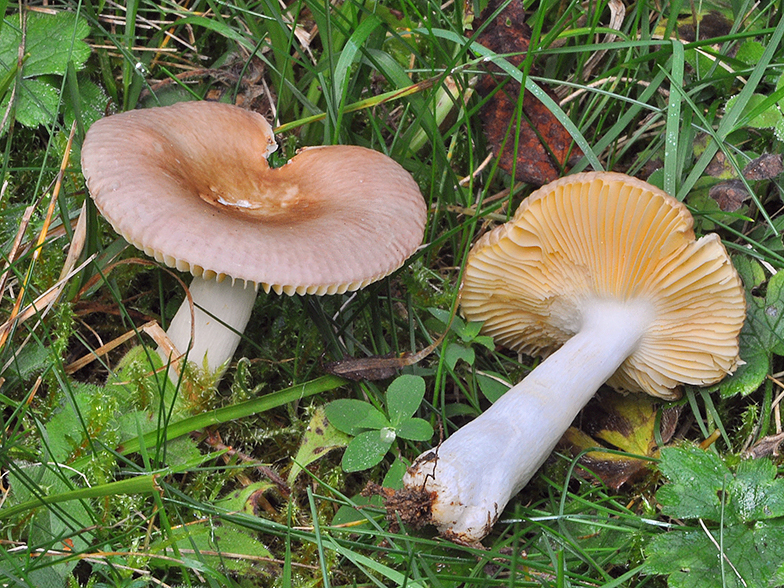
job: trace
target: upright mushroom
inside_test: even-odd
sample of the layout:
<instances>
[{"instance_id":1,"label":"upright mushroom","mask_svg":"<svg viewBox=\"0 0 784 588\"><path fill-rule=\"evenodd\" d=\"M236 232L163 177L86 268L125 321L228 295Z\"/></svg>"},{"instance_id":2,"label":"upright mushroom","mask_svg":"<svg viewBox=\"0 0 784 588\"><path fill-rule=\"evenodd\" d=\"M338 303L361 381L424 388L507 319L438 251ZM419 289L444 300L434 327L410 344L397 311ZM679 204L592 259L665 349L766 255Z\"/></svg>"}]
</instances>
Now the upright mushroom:
<instances>
[{"instance_id":1,"label":"upright mushroom","mask_svg":"<svg viewBox=\"0 0 784 588\"><path fill-rule=\"evenodd\" d=\"M82 148L82 167L92 199L113 228L129 242L157 260L195 276L190 287L196 309L193 339L191 343L190 310L186 302L177 312L167 333L180 351L190 348L189 358L200 365L205 359L210 371L220 369L233 355L250 315L259 285L266 291L290 294L336 294L360 288L397 270L422 241L426 214L425 203L413 178L394 160L374 150L355 146L306 147L281 168L270 169L266 158L277 148L271 127L261 115L229 105L211 102L187 102L169 106L126 112L101 119L90 128Z\"/></svg>"},{"instance_id":2,"label":"upright mushroom","mask_svg":"<svg viewBox=\"0 0 784 588\"><path fill-rule=\"evenodd\" d=\"M439 447L420 456L405 475L406 489L425 492L432 521L444 535L461 542L475 543L487 534L510 498L524 486L548 456L573 419L604 382L624 391L647 393L665 399L678 398L678 383L701 385L715 383L738 366L738 336L746 313L742 284L717 234L695 240L692 217L682 203L643 181L617 173L582 173L557 180L539 189L524 201L511 221L480 237L469 255L462 288L462 310L468 320L484 322L483 330L499 343L522 353L550 356L480 416L456 432Z\"/></svg>"}]
</instances>

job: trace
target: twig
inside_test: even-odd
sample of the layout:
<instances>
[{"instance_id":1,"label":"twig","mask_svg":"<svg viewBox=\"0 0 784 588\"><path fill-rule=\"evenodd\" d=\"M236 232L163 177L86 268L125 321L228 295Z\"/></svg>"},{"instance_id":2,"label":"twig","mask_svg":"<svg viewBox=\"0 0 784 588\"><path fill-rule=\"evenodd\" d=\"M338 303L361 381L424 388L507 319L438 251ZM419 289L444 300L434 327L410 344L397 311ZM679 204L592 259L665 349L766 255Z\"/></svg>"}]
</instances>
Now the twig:
<instances>
[{"instance_id":1,"label":"twig","mask_svg":"<svg viewBox=\"0 0 784 588\"><path fill-rule=\"evenodd\" d=\"M263 475L273 482L283 496L287 498L291 495L291 490L286 481L282 479L274 469L264 464L259 464L257 460L237 450L230 446L223 444L218 433L207 432L206 442L214 449L226 452L228 456L236 457L241 462L251 464Z\"/></svg>"}]
</instances>

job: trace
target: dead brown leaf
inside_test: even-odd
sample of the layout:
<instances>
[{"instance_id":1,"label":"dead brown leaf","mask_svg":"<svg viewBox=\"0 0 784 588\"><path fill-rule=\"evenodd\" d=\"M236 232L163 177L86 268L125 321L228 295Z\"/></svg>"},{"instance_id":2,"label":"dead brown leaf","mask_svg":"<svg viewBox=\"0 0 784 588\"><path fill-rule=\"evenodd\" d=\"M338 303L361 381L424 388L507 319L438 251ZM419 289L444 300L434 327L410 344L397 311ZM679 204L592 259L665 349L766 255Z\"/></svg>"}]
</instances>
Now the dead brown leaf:
<instances>
[{"instance_id":1,"label":"dead brown leaf","mask_svg":"<svg viewBox=\"0 0 784 588\"><path fill-rule=\"evenodd\" d=\"M693 18L687 19L690 21L678 26L678 34L681 39L688 42L692 42L696 40L697 32L699 32L699 38L702 40L728 35L732 28L733 23L718 11L711 11L697 18L698 24L696 27Z\"/></svg>"},{"instance_id":2,"label":"dead brown leaf","mask_svg":"<svg viewBox=\"0 0 784 588\"><path fill-rule=\"evenodd\" d=\"M752 447L745 451L743 456L746 458L757 459L768 456L779 456L779 448L784 441L784 433L780 433L778 434L764 437L755 443Z\"/></svg>"},{"instance_id":3,"label":"dead brown leaf","mask_svg":"<svg viewBox=\"0 0 784 588\"><path fill-rule=\"evenodd\" d=\"M490 65L488 74L481 77L477 85L477 91L486 101L480 112L485 134L494 154L499 160L499 167L519 180L536 185L542 185L559 177L569 165L572 165L584 155L573 141L571 136L544 104L528 92L523 93L522 118L517 113L521 88L519 83L497 75L500 70ZM507 61L518 67L522 65L529 46L531 29L525 22L525 13L521 0L512 0L476 37L476 41L496 53L507 55ZM502 0L492 0L476 24L477 29L498 10ZM557 102L558 98L545 86L545 91Z\"/></svg>"},{"instance_id":4,"label":"dead brown leaf","mask_svg":"<svg viewBox=\"0 0 784 588\"><path fill-rule=\"evenodd\" d=\"M709 189L709 196L716 201L722 211L727 212L733 212L739 210L745 201L751 197L741 180L728 180L717 183Z\"/></svg>"},{"instance_id":5,"label":"dead brown leaf","mask_svg":"<svg viewBox=\"0 0 784 588\"><path fill-rule=\"evenodd\" d=\"M784 172L784 167L781 154L764 154L748 163L742 173L745 178L749 180L765 180L774 178Z\"/></svg>"},{"instance_id":6,"label":"dead brown leaf","mask_svg":"<svg viewBox=\"0 0 784 588\"><path fill-rule=\"evenodd\" d=\"M711 160L705 170L706 174L719 179L730 179L737 176L734 168L723 153L720 150Z\"/></svg>"}]
</instances>

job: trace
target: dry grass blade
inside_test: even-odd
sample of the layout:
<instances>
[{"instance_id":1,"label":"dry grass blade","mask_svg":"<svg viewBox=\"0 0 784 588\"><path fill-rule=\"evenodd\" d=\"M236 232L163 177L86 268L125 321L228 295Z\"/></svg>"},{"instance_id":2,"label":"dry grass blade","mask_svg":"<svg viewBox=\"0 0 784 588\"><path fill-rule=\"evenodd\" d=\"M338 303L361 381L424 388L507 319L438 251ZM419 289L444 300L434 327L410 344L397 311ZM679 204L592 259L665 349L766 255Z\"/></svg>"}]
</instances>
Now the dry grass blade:
<instances>
[{"instance_id":1,"label":"dry grass blade","mask_svg":"<svg viewBox=\"0 0 784 588\"><path fill-rule=\"evenodd\" d=\"M4 344L15 326L35 317L41 320L55 304L61 294L64 287L72 277L80 272L85 267L94 260L95 256L91 256L78 266L68 273L45 292L38 297L15 315L0 326L0 338ZM12 356L2 369L5 370L15 360ZM23 348L31 335L18 347L17 352Z\"/></svg>"},{"instance_id":2,"label":"dry grass blade","mask_svg":"<svg viewBox=\"0 0 784 588\"><path fill-rule=\"evenodd\" d=\"M167 358L170 367L174 370L179 370L178 364L185 354L176 348L166 333L155 320L147 323L140 329L150 336L158 346L162 356ZM115 268L120 265L133 264L155 267L160 267L157 263L147 260L136 258L130 258L113 263L103 269L100 275L96 275L87 282L77 296L77 300ZM184 290L190 311L190 341L194 341L195 308L192 296L189 288L179 276L169 269L164 267L162 269L172 276ZM97 351L76 361L86 361L87 357L96 357ZM127 333L119 338L128 336L125 340L131 338ZM101 347L101 349L115 342L113 341ZM84 366L74 366L74 371ZM190 351L190 345L186 351ZM117 345L123 342L121 340Z\"/></svg>"},{"instance_id":3,"label":"dry grass blade","mask_svg":"<svg viewBox=\"0 0 784 588\"><path fill-rule=\"evenodd\" d=\"M45 220L32 255L32 261L27 274L18 294L17 299L7 322L0 330L0 348L4 347L13 326L19 317L21 307L26 296L28 287L36 262L39 258L54 214L54 209L58 199L63 179L69 160L77 123L73 122L66 147L47 211ZM47 297L45 302L40 298L25 309L26 317L21 320L31 317L30 308L35 315L36 303L45 305L53 304L60 293L64 284L62 277L57 286L45 293L42 297ZM73 262L81 253L81 248L73 257ZM81 246L84 246L84 235L81 239ZM70 251L68 258L72 257L73 251ZM66 274L71 273L63 268Z\"/></svg>"},{"instance_id":4,"label":"dry grass blade","mask_svg":"<svg viewBox=\"0 0 784 588\"><path fill-rule=\"evenodd\" d=\"M156 336L152 338L159 343L160 333L164 333L156 321L150 321L139 328L130 330L69 364L65 368L66 374L71 374L81 369L112 350L136 336L139 330L148 333L154 332Z\"/></svg>"},{"instance_id":5,"label":"dry grass blade","mask_svg":"<svg viewBox=\"0 0 784 588\"><path fill-rule=\"evenodd\" d=\"M610 0L608 5L611 15L609 26L610 29L621 30L626 13L626 9L623 3L619 0ZM582 73L583 79L589 79L594 69L604 57L607 53L607 49L603 49L593 54L587 61ZM613 42L618 35L611 33L607 33L603 40L603 44L609 44Z\"/></svg>"},{"instance_id":6,"label":"dry grass blade","mask_svg":"<svg viewBox=\"0 0 784 588\"><path fill-rule=\"evenodd\" d=\"M2 275L0 278L0 293L4 292L6 286L11 265L17 260L20 255L20 249L22 240L31 220L32 215L35 210L35 206L28 206L25 210L15 237L6 263L4 267Z\"/></svg>"}]
</instances>

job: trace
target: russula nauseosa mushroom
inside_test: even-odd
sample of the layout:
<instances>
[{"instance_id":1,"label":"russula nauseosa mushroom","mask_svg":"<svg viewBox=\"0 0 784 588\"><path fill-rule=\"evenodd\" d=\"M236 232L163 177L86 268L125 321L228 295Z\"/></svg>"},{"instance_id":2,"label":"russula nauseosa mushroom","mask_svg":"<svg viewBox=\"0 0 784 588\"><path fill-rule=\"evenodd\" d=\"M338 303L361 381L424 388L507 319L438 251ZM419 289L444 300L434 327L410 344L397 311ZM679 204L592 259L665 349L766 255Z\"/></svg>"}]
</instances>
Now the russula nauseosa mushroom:
<instances>
[{"instance_id":1,"label":"russula nauseosa mushroom","mask_svg":"<svg viewBox=\"0 0 784 588\"><path fill-rule=\"evenodd\" d=\"M523 353L548 357L475 420L454 433L436 449L422 454L405 475L406 490L422 492L429 504L431 521L445 536L468 544L486 536L509 500L536 472L583 406L605 382L622 391L643 392L665 399L678 398L678 384L706 385L717 382L738 366L738 337L745 315L745 299L741 282L718 236L712 233L695 240L692 218L685 206L662 191L642 181L618 173L581 173L554 181L533 193L521 205L512 220L482 236L469 253L462 289L462 310L467 320L484 322L483 332L492 335L497 343Z\"/></svg>"},{"instance_id":2,"label":"russula nauseosa mushroom","mask_svg":"<svg viewBox=\"0 0 784 588\"><path fill-rule=\"evenodd\" d=\"M175 347L184 352L192 342L189 359L215 372L233 356L254 304L257 287L285 294L336 294L358 289L397 270L423 240L426 206L415 180L394 160L374 150L355 146L306 147L280 168L271 169L266 160L276 147L271 126L261 115L226 104L210 102L187 102L170 106L131 111L107 117L91 125L82 147L82 169L95 205L119 235L154 259L195 276L190 286L195 308L194 339L191 343L191 314L187 301L179 308L167 332Z\"/></svg>"}]
</instances>

